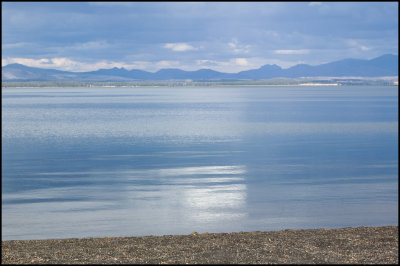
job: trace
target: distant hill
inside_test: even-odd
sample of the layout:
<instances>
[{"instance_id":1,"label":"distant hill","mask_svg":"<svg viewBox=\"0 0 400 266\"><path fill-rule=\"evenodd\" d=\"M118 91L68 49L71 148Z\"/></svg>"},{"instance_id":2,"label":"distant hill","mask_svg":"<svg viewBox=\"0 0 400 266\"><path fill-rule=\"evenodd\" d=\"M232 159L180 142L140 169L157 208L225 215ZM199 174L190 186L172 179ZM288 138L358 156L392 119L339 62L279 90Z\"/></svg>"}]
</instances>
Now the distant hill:
<instances>
[{"instance_id":1,"label":"distant hill","mask_svg":"<svg viewBox=\"0 0 400 266\"><path fill-rule=\"evenodd\" d=\"M239 80L262 80L274 78L324 77L369 77L398 76L398 55L387 54L370 60L352 59L346 59L316 66L301 64L285 69L275 65L265 65L257 69L243 71L236 73L225 73L207 69L202 69L195 71L186 71L178 69L162 69L154 73L136 69L130 70L122 68L102 69L89 72L72 72L50 69L46 69L30 67L19 64L12 64L2 67L2 81L139 81L162 80L186 80L188 79L196 81Z\"/></svg>"}]
</instances>

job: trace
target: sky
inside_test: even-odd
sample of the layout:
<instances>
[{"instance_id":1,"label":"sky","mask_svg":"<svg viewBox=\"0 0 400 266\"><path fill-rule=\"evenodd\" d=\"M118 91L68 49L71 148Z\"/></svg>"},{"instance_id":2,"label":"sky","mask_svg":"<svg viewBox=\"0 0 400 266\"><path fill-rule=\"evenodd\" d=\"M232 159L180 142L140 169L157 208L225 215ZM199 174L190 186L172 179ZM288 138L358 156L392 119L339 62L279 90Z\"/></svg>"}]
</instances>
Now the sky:
<instances>
[{"instance_id":1,"label":"sky","mask_svg":"<svg viewBox=\"0 0 400 266\"><path fill-rule=\"evenodd\" d=\"M12 63L20 63L28 66L80 72L116 67L129 69L139 69L152 72L165 68L177 68L190 71L201 69L211 69L222 72L233 73L250 69L255 69L267 64L275 64L283 68L288 68L297 64L317 65L347 58L370 59L386 54L398 54L398 2L382 2L377 2L2 2L2 66Z\"/></svg>"}]
</instances>

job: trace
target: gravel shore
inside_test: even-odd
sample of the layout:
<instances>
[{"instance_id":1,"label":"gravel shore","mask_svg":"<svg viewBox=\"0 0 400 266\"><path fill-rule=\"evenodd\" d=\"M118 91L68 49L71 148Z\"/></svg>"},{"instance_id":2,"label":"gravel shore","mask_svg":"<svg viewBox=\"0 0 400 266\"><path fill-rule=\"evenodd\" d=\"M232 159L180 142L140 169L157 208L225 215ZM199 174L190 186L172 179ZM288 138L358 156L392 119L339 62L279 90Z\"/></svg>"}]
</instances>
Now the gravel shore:
<instances>
[{"instance_id":1,"label":"gravel shore","mask_svg":"<svg viewBox=\"0 0 400 266\"><path fill-rule=\"evenodd\" d=\"M183 235L150 236L140 237L111 237L97 238L11 241L2 241L2 264L120 264L124 263L137 264L187 264L233 264L243 263L248 264L322 264L326 263L376 264L398 264L398 226L380 226L376 227L366 227L331 229L293 230L262 232L210 233Z\"/></svg>"}]
</instances>

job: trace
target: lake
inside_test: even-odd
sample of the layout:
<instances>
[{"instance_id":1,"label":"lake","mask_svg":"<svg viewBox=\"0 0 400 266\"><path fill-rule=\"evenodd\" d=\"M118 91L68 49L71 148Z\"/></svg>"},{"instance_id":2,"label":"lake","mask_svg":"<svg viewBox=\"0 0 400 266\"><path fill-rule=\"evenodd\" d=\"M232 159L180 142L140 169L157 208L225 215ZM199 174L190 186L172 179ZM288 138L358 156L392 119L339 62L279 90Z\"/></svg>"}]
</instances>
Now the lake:
<instances>
[{"instance_id":1,"label":"lake","mask_svg":"<svg viewBox=\"0 0 400 266\"><path fill-rule=\"evenodd\" d=\"M398 225L398 86L216 86L212 87L60 88L2 88L2 240L189 234L193 232L269 231L273 230L390 225Z\"/></svg>"}]
</instances>

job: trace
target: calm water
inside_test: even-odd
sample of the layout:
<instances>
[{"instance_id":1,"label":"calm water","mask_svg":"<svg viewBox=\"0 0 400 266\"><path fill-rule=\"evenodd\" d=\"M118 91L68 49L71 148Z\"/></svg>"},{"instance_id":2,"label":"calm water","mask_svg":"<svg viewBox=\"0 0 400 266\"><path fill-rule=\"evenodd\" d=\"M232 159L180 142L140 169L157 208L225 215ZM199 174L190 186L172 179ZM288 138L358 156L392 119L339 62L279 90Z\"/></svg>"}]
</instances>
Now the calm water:
<instances>
[{"instance_id":1,"label":"calm water","mask_svg":"<svg viewBox=\"0 0 400 266\"><path fill-rule=\"evenodd\" d=\"M272 230L304 228L391 225L398 225L398 87L296 87L196 87L174 88L161 87L139 88L8 88L2 90L2 240L81 237L157 235L239 231Z\"/></svg>"}]
</instances>

